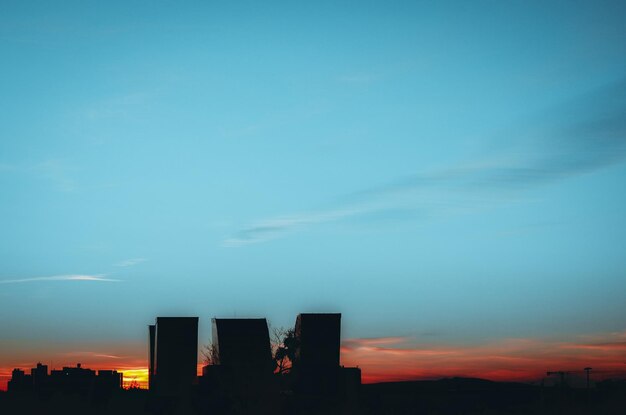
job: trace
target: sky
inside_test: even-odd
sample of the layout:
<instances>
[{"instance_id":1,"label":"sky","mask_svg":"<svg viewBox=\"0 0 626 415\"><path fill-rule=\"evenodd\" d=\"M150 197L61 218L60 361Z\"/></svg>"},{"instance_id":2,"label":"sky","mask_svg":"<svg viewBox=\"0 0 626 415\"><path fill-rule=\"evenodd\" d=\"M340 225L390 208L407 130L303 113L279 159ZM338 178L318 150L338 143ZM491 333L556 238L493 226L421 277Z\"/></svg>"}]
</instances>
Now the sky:
<instances>
[{"instance_id":1,"label":"sky","mask_svg":"<svg viewBox=\"0 0 626 415\"><path fill-rule=\"evenodd\" d=\"M58 368L80 362L92 368L120 368L143 382L147 363L147 326L158 316L200 316L200 344L209 344L211 317L267 317L273 327L292 327L299 312L342 312L342 364L361 366L365 381L471 376L493 379L533 380L552 370L579 370L591 364L599 375L624 376L626 369L626 36L625 2L533 1L422 2L418 1L238 2L108 1L44 2L0 0L0 389L14 367L31 368L38 360Z\"/></svg>"}]
</instances>

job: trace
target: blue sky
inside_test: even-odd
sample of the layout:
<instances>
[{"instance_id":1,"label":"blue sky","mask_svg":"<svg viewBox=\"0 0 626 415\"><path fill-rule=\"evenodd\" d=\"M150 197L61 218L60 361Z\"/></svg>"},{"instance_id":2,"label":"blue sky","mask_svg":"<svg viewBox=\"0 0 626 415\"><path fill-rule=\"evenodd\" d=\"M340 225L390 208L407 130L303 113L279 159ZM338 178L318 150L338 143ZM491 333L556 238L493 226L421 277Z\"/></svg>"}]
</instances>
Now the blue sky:
<instances>
[{"instance_id":1,"label":"blue sky","mask_svg":"<svg viewBox=\"0 0 626 415\"><path fill-rule=\"evenodd\" d=\"M342 311L345 338L400 336L421 341L460 344L515 337L565 336L626 330L626 258L622 253L626 240L626 116L626 7L620 2L216 2L0 2L0 339L13 342L144 341L147 325L158 315L200 315L202 337L208 340L210 316L267 316L275 326L291 326L298 311Z\"/></svg>"}]
</instances>

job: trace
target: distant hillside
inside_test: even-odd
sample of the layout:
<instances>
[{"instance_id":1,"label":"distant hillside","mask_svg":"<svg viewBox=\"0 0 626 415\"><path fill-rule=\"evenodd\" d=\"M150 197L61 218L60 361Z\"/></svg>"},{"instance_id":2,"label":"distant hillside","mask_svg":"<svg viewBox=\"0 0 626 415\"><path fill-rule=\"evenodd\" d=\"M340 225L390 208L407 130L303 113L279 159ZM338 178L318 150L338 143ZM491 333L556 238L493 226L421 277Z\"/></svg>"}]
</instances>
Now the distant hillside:
<instances>
[{"instance_id":1,"label":"distant hillside","mask_svg":"<svg viewBox=\"0 0 626 415\"><path fill-rule=\"evenodd\" d=\"M435 380L426 380L404 381L374 383L363 385L364 390L377 391L402 391L409 392L413 390L438 390L442 391L459 390L463 390L467 391L474 390L486 390L509 389L513 388L528 389L538 388L537 386L525 383L517 382L499 382L476 378L452 377L454 378L446 378Z\"/></svg>"}]
</instances>

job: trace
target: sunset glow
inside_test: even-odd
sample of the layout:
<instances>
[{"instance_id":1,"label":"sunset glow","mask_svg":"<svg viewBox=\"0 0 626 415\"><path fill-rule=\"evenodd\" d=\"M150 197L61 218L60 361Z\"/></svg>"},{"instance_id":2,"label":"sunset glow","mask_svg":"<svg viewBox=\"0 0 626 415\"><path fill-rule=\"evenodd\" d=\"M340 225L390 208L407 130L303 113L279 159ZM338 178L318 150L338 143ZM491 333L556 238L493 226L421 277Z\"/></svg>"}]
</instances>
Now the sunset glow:
<instances>
[{"instance_id":1,"label":"sunset glow","mask_svg":"<svg viewBox=\"0 0 626 415\"><path fill-rule=\"evenodd\" d=\"M465 345L417 344L413 339L400 337L350 339L344 340L341 350L341 363L346 366L357 366L361 368L363 383L369 383L408 380L436 379L450 377L473 377L499 381L535 382L543 379L547 370L562 370L571 372L573 376L582 377L584 367L593 366L593 380L599 380L613 377L626 379L626 332L616 332L599 335L577 336L569 340L520 338L506 339L489 343ZM81 352L83 367L95 370L114 369L123 373L124 388L130 387L133 381L142 388L148 388L148 376L147 361L129 360L116 356ZM0 389L4 389L14 367L19 367L27 371L36 364L22 364L0 368ZM199 358L197 373L201 376L203 364Z\"/></svg>"},{"instance_id":2,"label":"sunset glow","mask_svg":"<svg viewBox=\"0 0 626 415\"><path fill-rule=\"evenodd\" d=\"M458 346L434 345L412 345L410 339L397 338L355 339L344 341L342 349L342 361L344 365L362 367L363 383L421 379L433 379L456 376L481 378L499 381L537 381L543 378L547 370L560 370L583 373L583 368L589 366L593 367L594 378L601 379L612 377L626 377L626 333L619 332L598 336L582 336L576 341L561 341L553 339L506 339L489 343Z\"/></svg>"},{"instance_id":3,"label":"sunset glow","mask_svg":"<svg viewBox=\"0 0 626 415\"><path fill-rule=\"evenodd\" d=\"M135 384L144 389L148 389L148 381L149 375L147 367L141 367L137 368L127 367L125 368L121 367L116 370L123 372L123 388L129 388Z\"/></svg>"}]
</instances>

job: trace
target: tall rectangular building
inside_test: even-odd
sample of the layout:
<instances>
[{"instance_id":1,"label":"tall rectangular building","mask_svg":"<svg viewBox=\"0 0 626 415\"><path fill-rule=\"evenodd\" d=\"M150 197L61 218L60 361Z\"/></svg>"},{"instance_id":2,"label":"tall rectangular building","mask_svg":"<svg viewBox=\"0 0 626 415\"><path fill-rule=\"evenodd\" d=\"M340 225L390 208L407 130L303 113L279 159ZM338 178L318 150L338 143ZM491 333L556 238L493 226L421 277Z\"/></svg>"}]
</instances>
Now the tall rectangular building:
<instances>
[{"instance_id":1,"label":"tall rectangular building","mask_svg":"<svg viewBox=\"0 0 626 415\"><path fill-rule=\"evenodd\" d=\"M341 314L337 313L322 314L318 313L304 313L297 316L295 328L295 334L297 341L297 346L293 364L294 390L300 393L311 394L322 396L336 397L339 392L341 383L340 348Z\"/></svg>"},{"instance_id":2,"label":"tall rectangular building","mask_svg":"<svg viewBox=\"0 0 626 415\"><path fill-rule=\"evenodd\" d=\"M195 383L197 376L198 330L198 317L157 317L155 326L149 326L150 340L150 387L159 394L168 395L178 395Z\"/></svg>"},{"instance_id":3,"label":"tall rectangular building","mask_svg":"<svg viewBox=\"0 0 626 415\"><path fill-rule=\"evenodd\" d=\"M202 389L217 396L216 402L233 402L232 410L237 413L256 414L276 414L281 412L278 385L273 375L274 364L272 358L268 326L265 318L250 319L234 318L212 318L212 341L217 355L214 361L203 369Z\"/></svg>"},{"instance_id":4,"label":"tall rectangular building","mask_svg":"<svg viewBox=\"0 0 626 415\"><path fill-rule=\"evenodd\" d=\"M297 365L309 368L335 368L340 366L340 349L341 317L341 313L302 313L297 316L295 328L295 334L299 344L296 354Z\"/></svg>"},{"instance_id":5,"label":"tall rectangular building","mask_svg":"<svg viewBox=\"0 0 626 415\"><path fill-rule=\"evenodd\" d=\"M149 325L149 377L148 379L149 389L153 389L153 382L155 363L156 336L156 325Z\"/></svg>"},{"instance_id":6,"label":"tall rectangular building","mask_svg":"<svg viewBox=\"0 0 626 415\"><path fill-rule=\"evenodd\" d=\"M242 370L272 373L273 368L268 328L266 318L250 319L224 319L212 318L212 334L213 342L216 347L220 365Z\"/></svg>"}]
</instances>

